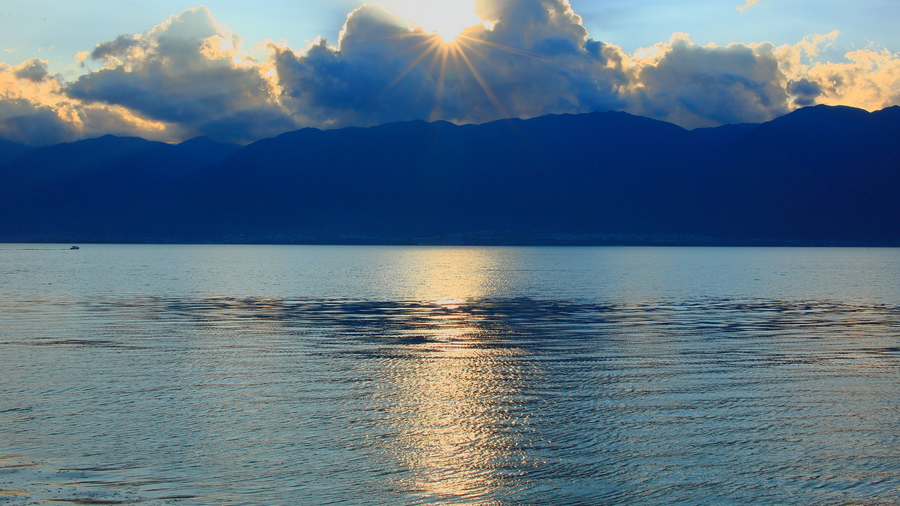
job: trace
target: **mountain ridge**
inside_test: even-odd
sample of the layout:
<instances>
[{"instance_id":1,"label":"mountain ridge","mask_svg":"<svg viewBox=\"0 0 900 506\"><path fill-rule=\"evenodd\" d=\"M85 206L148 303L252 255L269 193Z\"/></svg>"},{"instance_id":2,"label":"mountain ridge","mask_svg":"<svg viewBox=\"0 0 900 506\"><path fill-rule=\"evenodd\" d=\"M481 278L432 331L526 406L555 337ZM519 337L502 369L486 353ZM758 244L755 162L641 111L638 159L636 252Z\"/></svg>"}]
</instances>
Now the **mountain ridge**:
<instances>
[{"instance_id":1,"label":"mountain ridge","mask_svg":"<svg viewBox=\"0 0 900 506\"><path fill-rule=\"evenodd\" d=\"M813 106L760 125L733 125L688 131L676 125L616 111L505 120L478 125L418 121L332 130L300 129L240 147L216 146L203 138L164 148L145 140L115 141L126 156L86 165L79 180L52 189L52 182L17 185L13 174L70 169L63 161L48 162L47 147L32 151L0 168L0 187L5 187L1 241L130 242L232 242L446 244L817 244L900 245L900 207L894 197L900 189L900 106L874 112L842 107ZM130 143L150 150L124 149ZM131 175L123 180L112 176L120 172Z\"/></svg>"}]
</instances>

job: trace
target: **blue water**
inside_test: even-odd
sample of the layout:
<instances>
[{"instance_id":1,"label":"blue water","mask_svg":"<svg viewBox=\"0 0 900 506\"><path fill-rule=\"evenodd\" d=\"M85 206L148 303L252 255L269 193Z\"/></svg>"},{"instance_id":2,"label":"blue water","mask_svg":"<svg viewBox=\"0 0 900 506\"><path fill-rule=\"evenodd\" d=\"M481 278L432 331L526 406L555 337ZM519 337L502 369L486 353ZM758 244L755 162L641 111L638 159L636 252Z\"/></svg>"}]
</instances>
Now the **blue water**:
<instances>
[{"instance_id":1,"label":"blue water","mask_svg":"<svg viewBox=\"0 0 900 506\"><path fill-rule=\"evenodd\" d=\"M0 503L247 505L350 504L899 504L900 496L900 251L896 249L514 248L85 245L76 252L59 246L0 244Z\"/></svg>"}]
</instances>

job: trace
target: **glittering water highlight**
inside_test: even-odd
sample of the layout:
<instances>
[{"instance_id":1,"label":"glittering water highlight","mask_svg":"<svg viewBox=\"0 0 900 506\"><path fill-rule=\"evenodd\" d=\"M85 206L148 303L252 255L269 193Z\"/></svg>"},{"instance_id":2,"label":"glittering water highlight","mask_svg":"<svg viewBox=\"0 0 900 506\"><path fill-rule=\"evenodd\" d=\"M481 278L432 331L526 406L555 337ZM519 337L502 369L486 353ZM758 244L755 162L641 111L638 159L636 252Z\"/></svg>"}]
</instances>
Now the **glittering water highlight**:
<instances>
[{"instance_id":1,"label":"glittering water highlight","mask_svg":"<svg viewBox=\"0 0 900 506\"><path fill-rule=\"evenodd\" d=\"M85 246L77 252L5 244L0 249L0 367L4 391L0 404L0 502L14 504L54 501L76 504L856 504L900 503L900 383L900 252L888 249L481 248L228 247L214 246Z\"/></svg>"}]
</instances>

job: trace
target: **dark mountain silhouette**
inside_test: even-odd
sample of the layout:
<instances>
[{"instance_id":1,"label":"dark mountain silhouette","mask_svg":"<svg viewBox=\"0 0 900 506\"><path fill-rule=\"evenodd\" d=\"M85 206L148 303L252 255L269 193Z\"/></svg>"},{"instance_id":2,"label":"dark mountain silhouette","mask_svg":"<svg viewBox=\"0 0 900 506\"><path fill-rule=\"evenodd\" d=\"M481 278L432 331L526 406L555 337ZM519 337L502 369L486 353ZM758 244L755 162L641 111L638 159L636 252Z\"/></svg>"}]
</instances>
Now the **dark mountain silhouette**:
<instances>
[{"instance_id":1,"label":"dark mountain silhouette","mask_svg":"<svg viewBox=\"0 0 900 506\"><path fill-rule=\"evenodd\" d=\"M221 164L203 169L187 178L193 207L180 214L194 216L203 210L214 210L197 225L201 228L214 227L215 233L297 234L313 237L363 236L398 238L432 237L492 230L517 238L552 232L592 232L597 227L620 233L640 217L654 214L671 197L665 180L667 173L654 168L669 161L675 152L680 160L690 156L690 133L674 125L620 113L597 113L577 116L548 116L527 121L501 121L478 126L420 122L398 123L373 128L324 131L309 129L293 132L248 146ZM653 194L649 210L635 204L634 195ZM215 228L226 223L231 229Z\"/></svg>"},{"instance_id":2,"label":"dark mountain silhouette","mask_svg":"<svg viewBox=\"0 0 900 506\"><path fill-rule=\"evenodd\" d=\"M134 138L124 138L108 135L98 138L34 149L0 168L0 210L4 217L0 230L0 240L10 236L42 239L46 237L73 235L77 238L102 237L112 240L153 223L154 209L162 205L174 183L198 168L220 161L240 147L234 145L217 143L208 139L201 138L174 145Z\"/></svg>"},{"instance_id":3,"label":"dark mountain silhouette","mask_svg":"<svg viewBox=\"0 0 900 506\"><path fill-rule=\"evenodd\" d=\"M747 237L765 237L784 240L795 239L851 240L878 243L896 243L900 235L900 199L896 198L900 185L900 106L872 113L847 107L817 106L803 109L759 126L733 144L729 155L719 165L725 172L717 188L724 198L718 207L724 220L714 231L717 235L734 229Z\"/></svg>"},{"instance_id":4,"label":"dark mountain silhouette","mask_svg":"<svg viewBox=\"0 0 900 506\"><path fill-rule=\"evenodd\" d=\"M19 157L31 151L35 148L3 139L0 139L0 168L1 168Z\"/></svg>"},{"instance_id":5,"label":"dark mountain silhouette","mask_svg":"<svg viewBox=\"0 0 900 506\"><path fill-rule=\"evenodd\" d=\"M181 143L175 146L177 152L196 161L200 165L206 165L215 163L223 160L240 149L239 145L218 142L204 136L201 136Z\"/></svg>"},{"instance_id":6,"label":"dark mountain silhouette","mask_svg":"<svg viewBox=\"0 0 900 506\"><path fill-rule=\"evenodd\" d=\"M549 116L465 126L417 121L326 131L305 128L238 149L200 138L176 146L111 136L35 150L0 169L1 240L361 243L583 244L851 244L900 245L900 106L873 113L846 107L817 106L799 110L763 125L734 125L689 131L667 123L617 112Z\"/></svg>"}]
</instances>

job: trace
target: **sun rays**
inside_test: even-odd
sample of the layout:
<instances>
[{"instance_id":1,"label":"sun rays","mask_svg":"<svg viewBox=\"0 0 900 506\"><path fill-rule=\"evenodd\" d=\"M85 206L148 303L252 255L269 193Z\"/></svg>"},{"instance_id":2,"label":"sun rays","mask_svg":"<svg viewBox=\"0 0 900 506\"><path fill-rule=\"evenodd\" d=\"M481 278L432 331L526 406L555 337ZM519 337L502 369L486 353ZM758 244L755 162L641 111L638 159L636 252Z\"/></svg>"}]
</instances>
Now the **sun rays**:
<instances>
[{"instance_id":1,"label":"sun rays","mask_svg":"<svg viewBox=\"0 0 900 506\"><path fill-rule=\"evenodd\" d=\"M422 42L414 46L413 51L422 51L411 64L398 74L385 91L386 92L398 84L420 65L428 63L428 72L434 76L436 85L434 106L430 116L432 120L445 119L442 110L449 81L448 75L454 76L454 81L462 87L462 76L470 76L501 118L511 117L499 98L493 91L484 75L478 69L477 61L488 61L485 51L494 50L505 51L519 56L549 61L547 57L522 49L499 44L474 35L488 33L494 30L494 24L483 20L475 12L474 2L470 0L409 0L405 2L401 0L400 9L404 18L410 20L410 32L399 36L423 38Z\"/></svg>"},{"instance_id":2,"label":"sun rays","mask_svg":"<svg viewBox=\"0 0 900 506\"><path fill-rule=\"evenodd\" d=\"M465 34L471 26L457 33L451 40L447 40L445 33L436 31L428 32L420 27L411 28L410 33L394 36L402 38L410 37L423 39L420 43L414 45L411 51L422 51L404 70L397 75L384 91L388 91L405 79L414 70L424 64L428 64L428 73L434 75L436 84L435 100L430 120L444 119L442 112L444 97L448 82L448 73L451 72L457 82L461 81L461 76L470 75L501 118L510 117L500 98L493 92L487 81L474 62L478 60L487 60L484 50L500 50L524 57L542 60L549 60L544 56L524 50L496 43ZM493 26L482 25L487 30L491 30Z\"/></svg>"}]
</instances>

